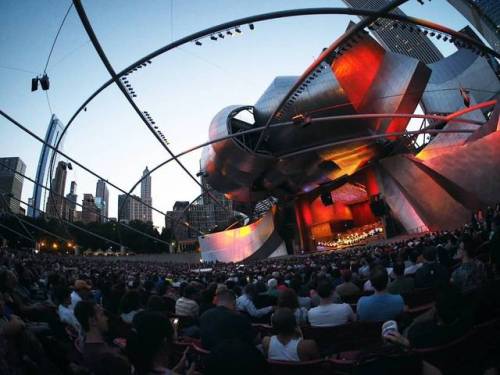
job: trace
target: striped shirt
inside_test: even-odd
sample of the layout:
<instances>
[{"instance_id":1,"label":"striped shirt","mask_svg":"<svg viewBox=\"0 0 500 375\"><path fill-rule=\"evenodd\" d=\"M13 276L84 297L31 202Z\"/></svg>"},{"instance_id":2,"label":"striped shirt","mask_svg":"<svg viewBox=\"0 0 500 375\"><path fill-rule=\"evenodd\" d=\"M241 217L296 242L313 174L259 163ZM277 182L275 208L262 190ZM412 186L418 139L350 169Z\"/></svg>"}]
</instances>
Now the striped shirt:
<instances>
[{"instance_id":1,"label":"striped shirt","mask_svg":"<svg viewBox=\"0 0 500 375\"><path fill-rule=\"evenodd\" d=\"M199 307L196 301L184 297L180 297L176 302L175 309L175 314L181 316L198 317L199 311Z\"/></svg>"}]
</instances>

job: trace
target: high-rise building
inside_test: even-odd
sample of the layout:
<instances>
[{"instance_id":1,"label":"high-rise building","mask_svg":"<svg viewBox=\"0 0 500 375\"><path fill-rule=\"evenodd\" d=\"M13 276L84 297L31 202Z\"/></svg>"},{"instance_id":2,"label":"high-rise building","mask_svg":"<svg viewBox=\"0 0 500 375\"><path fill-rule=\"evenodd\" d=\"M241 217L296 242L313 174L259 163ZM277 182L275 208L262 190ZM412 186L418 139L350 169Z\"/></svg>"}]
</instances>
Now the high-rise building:
<instances>
[{"instance_id":1,"label":"high-rise building","mask_svg":"<svg viewBox=\"0 0 500 375\"><path fill-rule=\"evenodd\" d=\"M492 49L499 53L500 53L500 4L498 0L448 0L449 3L455 8L477 29L490 45Z\"/></svg>"},{"instance_id":2,"label":"high-rise building","mask_svg":"<svg viewBox=\"0 0 500 375\"><path fill-rule=\"evenodd\" d=\"M152 209L147 206L152 206L152 197L151 188L152 180L147 167L143 172L143 176L147 175L141 183L141 199L144 204L141 205L141 211L139 220L146 222L152 222Z\"/></svg>"},{"instance_id":3,"label":"high-rise building","mask_svg":"<svg viewBox=\"0 0 500 375\"><path fill-rule=\"evenodd\" d=\"M77 199L77 195L76 191L77 187L77 183L74 181L72 181L70 187L70 192L66 195L65 206L65 216L66 220L68 220L72 222L75 221L75 215Z\"/></svg>"},{"instance_id":4,"label":"high-rise building","mask_svg":"<svg viewBox=\"0 0 500 375\"><path fill-rule=\"evenodd\" d=\"M93 222L99 222L99 210L95 203L94 195L90 194L84 194L83 198L82 207L81 217L81 221L86 224Z\"/></svg>"},{"instance_id":5,"label":"high-rise building","mask_svg":"<svg viewBox=\"0 0 500 375\"><path fill-rule=\"evenodd\" d=\"M144 205L143 205L140 197L133 195L127 198L126 194L122 194L118 196L118 221L129 223L128 222L136 220L145 221L144 218Z\"/></svg>"},{"instance_id":6,"label":"high-rise building","mask_svg":"<svg viewBox=\"0 0 500 375\"><path fill-rule=\"evenodd\" d=\"M63 161L59 161L61 162L57 163L56 173L52 181L49 194L49 198L47 201L47 206L46 211L48 217L62 218L64 214L63 204L64 200L64 189L66 186L66 177L68 168L70 164Z\"/></svg>"},{"instance_id":7,"label":"high-rise building","mask_svg":"<svg viewBox=\"0 0 500 375\"><path fill-rule=\"evenodd\" d=\"M17 214L20 213L20 201L22 192L24 177L19 174L24 174L26 169L25 163L18 157L8 157L6 158L0 158L0 194L4 194L3 196L8 205L8 209ZM4 200L0 198L0 207L4 207ZM17 174L13 171L19 172Z\"/></svg>"},{"instance_id":8,"label":"high-rise building","mask_svg":"<svg viewBox=\"0 0 500 375\"><path fill-rule=\"evenodd\" d=\"M39 185L48 185L50 165L54 151L50 147L44 144L42 146L38 163L33 194L33 205L28 208L28 216L33 217L39 217L41 210L45 205L45 190ZM63 131L63 124L59 121L55 115L52 115L45 137L45 142L49 145L55 147ZM55 166L58 158L55 156L53 166ZM63 142L60 143L59 150L62 150Z\"/></svg>"},{"instance_id":9,"label":"high-rise building","mask_svg":"<svg viewBox=\"0 0 500 375\"><path fill-rule=\"evenodd\" d=\"M443 55L427 36L412 31L408 28L395 27L396 22L388 19L380 19L376 21L381 25L372 32L376 39L388 50L397 53L415 58L427 64L436 62L443 58ZM353 8L371 10L378 10L389 4L391 0L343 0L349 7ZM398 7L390 13L401 15L406 15Z\"/></svg>"},{"instance_id":10,"label":"high-rise building","mask_svg":"<svg viewBox=\"0 0 500 375\"><path fill-rule=\"evenodd\" d=\"M108 217L109 207L109 191L107 187L106 183L104 180L100 180L97 182L96 189L96 197L95 202L100 211L101 215Z\"/></svg>"}]
</instances>

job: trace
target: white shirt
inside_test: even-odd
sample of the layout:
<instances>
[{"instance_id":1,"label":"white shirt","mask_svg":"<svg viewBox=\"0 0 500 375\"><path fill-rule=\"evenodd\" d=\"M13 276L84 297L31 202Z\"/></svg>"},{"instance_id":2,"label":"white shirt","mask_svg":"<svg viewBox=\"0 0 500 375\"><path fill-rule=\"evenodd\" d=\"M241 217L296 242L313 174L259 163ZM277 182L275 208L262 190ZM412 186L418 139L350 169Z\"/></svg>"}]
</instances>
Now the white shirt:
<instances>
[{"instance_id":1,"label":"white shirt","mask_svg":"<svg viewBox=\"0 0 500 375\"><path fill-rule=\"evenodd\" d=\"M372 285L370 280L368 280L364 283L363 287L363 291L369 292L367 291L373 291L375 290L373 286Z\"/></svg>"},{"instance_id":2,"label":"white shirt","mask_svg":"<svg viewBox=\"0 0 500 375\"><path fill-rule=\"evenodd\" d=\"M78 302L82 300L82 299L75 290L71 294L71 304L69 308L72 310L74 310L75 307Z\"/></svg>"},{"instance_id":3,"label":"white shirt","mask_svg":"<svg viewBox=\"0 0 500 375\"><path fill-rule=\"evenodd\" d=\"M58 314L59 318L62 323L67 324L73 327L78 332L80 328L80 326L72 310L69 308L62 305L59 305L58 310Z\"/></svg>"},{"instance_id":4,"label":"white shirt","mask_svg":"<svg viewBox=\"0 0 500 375\"><path fill-rule=\"evenodd\" d=\"M318 306L309 310L308 315L309 322L311 326L320 327L327 327L341 325L357 319L350 305L345 303L339 304L331 304Z\"/></svg>"},{"instance_id":5,"label":"white shirt","mask_svg":"<svg viewBox=\"0 0 500 375\"><path fill-rule=\"evenodd\" d=\"M257 309L254 304L249 297L245 294L244 294L237 298L236 303L236 307L238 311L246 312L252 317L259 318L266 315L272 311L272 306L265 307L260 309Z\"/></svg>"},{"instance_id":6,"label":"white shirt","mask_svg":"<svg viewBox=\"0 0 500 375\"><path fill-rule=\"evenodd\" d=\"M414 274L422 265L422 263L415 263L417 264L412 264L409 266L405 268L404 275Z\"/></svg>"},{"instance_id":7,"label":"white shirt","mask_svg":"<svg viewBox=\"0 0 500 375\"><path fill-rule=\"evenodd\" d=\"M299 362L300 360L298 353L298 345L302 338L293 339L289 341L285 346L278 340L277 336L273 335L270 339L268 351L268 360L288 361Z\"/></svg>"}]
</instances>

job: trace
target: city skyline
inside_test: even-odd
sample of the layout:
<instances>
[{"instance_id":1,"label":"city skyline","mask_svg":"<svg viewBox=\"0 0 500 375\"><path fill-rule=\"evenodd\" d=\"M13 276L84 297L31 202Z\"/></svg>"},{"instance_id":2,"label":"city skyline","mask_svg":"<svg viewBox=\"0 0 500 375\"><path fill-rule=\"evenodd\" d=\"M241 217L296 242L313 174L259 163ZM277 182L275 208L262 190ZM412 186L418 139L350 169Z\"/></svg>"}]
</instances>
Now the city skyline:
<instances>
[{"instance_id":1,"label":"city skyline","mask_svg":"<svg viewBox=\"0 0 500 375\"><path fill-rule=\"evenodd\" d=\"M343 32L349 20L358 21L356 17L337 16L315 16L265 23L257 23L255 31L244 30L243 36L212 43L208 41L201 47L190 45L154 61L148 68L134 74L133 83L139 94L138 100L153 116L171 143L175 153L207 139L206 126L218 109L232 102L254 102L273 76L286 69L286 73L299 74L321 50ZM33 1L20 5L4 4L1 30L7 41L10 35L17 35L18 48L7 42L0 45L0 77L5 83L0 94L0 107L41 137L46 131L46 124L53 111L65 124L80 103L108 77L87 38L75 12L71 11L55 49L48 71L52 86L48 92L52 110L48 111L47 99L44 92L29 93L30 80L44 64L50 44L67 7L55 2L44 7ZM115 88L110 88L89 105L66 135L64 151L126 190L138 180L145 165L152 167L169 157L142 125ZM121 18L112 17L112 4L85 3L92 21L114 65L122 67L144 54L164 44L201 28L246 15L305 6L343 6L340 2L332 5L330 1L300 2L277 1L272 4L245 5L236 9L225 9L224 2L215 2L211 6L215 9L197 24L188 21L206 12L206 4L199 2L188 4L174 2L172 22L163 22L170 19L170 4L153 3L144 9L134 4L121 8ZM154 175L155 184L151 191L154 206L165 212L171 209L175 201L191 200L198 195L199 188L172 162ZM0 122L0 146L7 156L20 156L27 165L26 174L34 179L41 144L15 129L3 118ZM423 6L413 2L401 7L405 13L444 24L458 30L469 23L453 7L444 2L427 3ZM71 181L77 181L81 193L94 192L97 180L74 166L68 173L66 185ZM193 174L197 173L200 156L198 152L182 159ZM117 216L117 190L111 189L109 193L109 216ZM454 45L438 42L437 46L446 57L456 50ZM32 197L33 184L25 182L22 199L26 201ZM153 223L160 227L164 225L162 216L154 213ZM194 91L198 111L192 111L189 101ZM300 53L289 48L298 43L301 47ZM144 30L145 21L149 26L143 33L135 35L138 29ZM126 40L131 48L120 48ZM4 67L31 71L27 72L9 70ZM249 57L248 50L259 52ZM176 87L165 91L160 87ZM332 17L338 22L331 26ZM77 66L81 74L74 74ZM279 61L268 57L279 56ZM289 35L284 40L280 35ZM126 26L120 22L127 20Z\"/></svg>"}]
</instances>

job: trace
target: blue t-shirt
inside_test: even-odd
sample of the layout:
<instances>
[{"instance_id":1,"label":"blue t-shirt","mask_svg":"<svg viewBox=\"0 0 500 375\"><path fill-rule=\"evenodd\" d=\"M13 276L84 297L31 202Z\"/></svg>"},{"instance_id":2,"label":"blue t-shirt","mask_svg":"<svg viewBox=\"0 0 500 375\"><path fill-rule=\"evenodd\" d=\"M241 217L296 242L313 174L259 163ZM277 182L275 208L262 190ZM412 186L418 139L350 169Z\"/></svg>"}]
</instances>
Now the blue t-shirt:
<instances>
[{"instance_id":1,"label":"blue t-shirt","mask_svg":"<svg viewBox=\"0 0 500 375\"><path fill-rule=\"evenodd\" d=\"M357 311L358 319L362 321L386 321L395 319L404 309L404 303L403 298L399 295L383 294L379 295L365 296L360 298L357 305Z\"/></svg>"}]
</instances>

